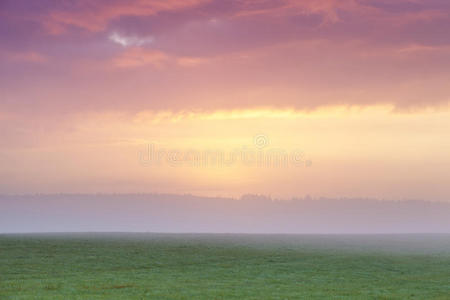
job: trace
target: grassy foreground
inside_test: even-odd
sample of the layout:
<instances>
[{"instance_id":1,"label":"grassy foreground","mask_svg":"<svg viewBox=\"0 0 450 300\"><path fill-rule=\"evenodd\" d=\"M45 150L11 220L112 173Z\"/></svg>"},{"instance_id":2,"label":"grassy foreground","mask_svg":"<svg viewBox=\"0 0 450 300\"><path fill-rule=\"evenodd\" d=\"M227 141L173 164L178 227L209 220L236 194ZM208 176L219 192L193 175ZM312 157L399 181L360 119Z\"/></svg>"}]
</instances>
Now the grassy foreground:
<instances>
[{"instance_id":1,"label":"grassy foreground","mask_svg":"<svg viewBox=\"0 0 450 300\"><path fill-rule=\"evenodd\" d=\"M450 235L374 235L370 236L346 235L226 235L194 234L82 234L0 235L0 299L248 299L450 299Z\"/></svg>"}]
</instances>

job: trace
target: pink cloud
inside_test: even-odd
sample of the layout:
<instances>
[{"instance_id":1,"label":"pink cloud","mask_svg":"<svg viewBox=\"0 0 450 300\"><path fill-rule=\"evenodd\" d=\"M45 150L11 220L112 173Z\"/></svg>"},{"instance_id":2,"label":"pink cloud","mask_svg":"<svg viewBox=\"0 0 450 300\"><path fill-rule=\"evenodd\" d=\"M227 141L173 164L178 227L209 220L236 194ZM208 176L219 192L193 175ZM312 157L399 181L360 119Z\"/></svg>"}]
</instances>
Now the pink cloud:
<instances>
[{"instance_id":1,"label":"pink cloud","mask_svg":"<svg viewBox=\"0 0 450 300\"><path fill-rule=\"evenodd\" d=\"M236 16L267 15L282 17L282 16L305 15L317 14L322 15L325 23L334 23L340 21L338 10L342 10L356 12L360 12L369 10L369 8L362 5L354 0L314 0L302 1L290 0L277 2L264 0L243 0L241 9L236 14Z\"/></svg>"},{"instance_id":2,"label":"pink cloud","mask_svg":"<svg viewBox=\"0 0 450 300\"><path fill-rule=\"evenodd\" d=\"M112 2L97 2L81 1L77 2L77 9L73 10L57 10L53 11L44 18L44 24L50 34L59 34L64 32L67 26L73 26L94 32L104 30L109 22L114 19L123 16L151 16L161 12L183 9L203 3L209 0L128 0L130 1Z\"/></svg>"},{"instance_id":3,"label":"pink cloud","mask_svg":"<svg viewBox=\"0 0 450 300\"><path fill-rule=\"evenodd\" d=\"M188 57L171 55L164 52L158 50L148 49L141 47L134 47L126 50L118 55L119 56L114 57L112 62L113 66L121 68L135 68L139 67L152 66L160 69L172 65L184 67L193 67L201 65L211 61L211 59L204 58L200 57Z\"/></svg>"},{"instance_id":4,"label":"pink cloud","mask_svg":"<svg viewBox=\"0 0 450 300\"><path fill-rule=\"evenodd\" d=\"M204 58L198 57L179 57L177 60L178 65L182 66L183 67L193 67L201 65L211 61L211 59Z\"/></svg>"},{"instance_id":5,"label":"pink cloud","mask_svg":"<svg viewBox=\"0 0 450 300\"><path fill-rule=\"evenodd\" d=\"M137 47L135 48L131 48L121 54L117 57L113 59L113 65L117 67L124 68L129 68L145 66L150 65L159 68L163 67L170 59L168 55L163 52L155 50L148 50L141 48Z\"/></svg>"},{"instance_id":6,"label":"pink cloud","mask_svg":"<svg viewBox=\"0 0 450 300\"><path fill-rule=\"evenodd\" d=\"M7 60L14 62L36 63L44 63L48 61L47 57L39 53L32 51L26 51L24 52L7 52L3 53L2 57L6 57Z\"/></svg>"}]
</instances>

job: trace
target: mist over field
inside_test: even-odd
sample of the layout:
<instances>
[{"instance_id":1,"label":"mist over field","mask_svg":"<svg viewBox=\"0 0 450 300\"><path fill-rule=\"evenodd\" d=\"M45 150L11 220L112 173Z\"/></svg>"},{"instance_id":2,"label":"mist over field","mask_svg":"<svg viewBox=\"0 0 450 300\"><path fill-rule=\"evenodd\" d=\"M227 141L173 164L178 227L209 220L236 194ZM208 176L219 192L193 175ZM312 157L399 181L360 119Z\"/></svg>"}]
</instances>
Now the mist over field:
<instances>
[{"instance_id":1,"label":"mist over field","mask_svg":"<svg viewBox=\"0 0 450 300\"><path fill-rule=\"evenodd\" d=\"M442 202L412 201L383 201L371 199L348 199L312 198L308 197L289 200L275 200L265 196L245 195L239 199L203 197L188 195L150 194L119 194L75 195L54 194L50 195L0 196L0 233L29 232L92 232L96 231L177 232L242 233L450 233L450 203Z\"/></svg>"}]
</instances>

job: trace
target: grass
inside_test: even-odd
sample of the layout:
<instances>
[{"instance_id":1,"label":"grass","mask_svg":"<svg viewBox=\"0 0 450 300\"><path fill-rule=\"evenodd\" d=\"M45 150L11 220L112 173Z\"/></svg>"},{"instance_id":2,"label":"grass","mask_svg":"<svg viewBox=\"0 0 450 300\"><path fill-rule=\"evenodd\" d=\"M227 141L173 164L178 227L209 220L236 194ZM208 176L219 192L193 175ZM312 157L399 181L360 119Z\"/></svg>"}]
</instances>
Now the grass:
<instances>
[{"instance_id":1,"label":"grass","mask_svg":"<svg viewBox=\"0 0 450 300\"><path fill-rule=\"evenodd\" d=\"M450 299L450 235L375 235L369 236L347 235L250 235L166 234L36 234L32 235L0 235L0 299L248 299Z\"/></svg>"}]
</instances>

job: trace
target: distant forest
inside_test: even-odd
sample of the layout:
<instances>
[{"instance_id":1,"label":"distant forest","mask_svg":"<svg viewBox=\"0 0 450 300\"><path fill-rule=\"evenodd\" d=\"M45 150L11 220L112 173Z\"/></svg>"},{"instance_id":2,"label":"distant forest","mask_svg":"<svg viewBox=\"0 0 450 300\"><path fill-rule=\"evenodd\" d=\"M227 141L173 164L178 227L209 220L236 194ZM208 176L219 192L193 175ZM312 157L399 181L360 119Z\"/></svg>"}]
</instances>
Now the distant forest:
<instances>
[{"instance_id":1,"label":"distant forest","mask_svg":"<svg viewBox=\"0 0 450 300\"><path fill-rule=\"evenodd\" d=\"M370 199L343 198L339 199L306 197L289 200L275 200L265 196L253 195L245 195L238 199L203 197L188 195L150 194L55 194L51 195L0 195L0 232L65 232L108 231L171 232L209 232L232 233L450 233L450 203L412 200L404 201L389 201Z\"/></svg>"}]
</instances>

